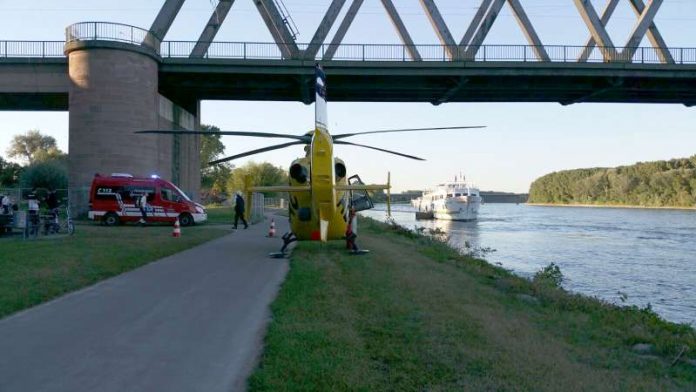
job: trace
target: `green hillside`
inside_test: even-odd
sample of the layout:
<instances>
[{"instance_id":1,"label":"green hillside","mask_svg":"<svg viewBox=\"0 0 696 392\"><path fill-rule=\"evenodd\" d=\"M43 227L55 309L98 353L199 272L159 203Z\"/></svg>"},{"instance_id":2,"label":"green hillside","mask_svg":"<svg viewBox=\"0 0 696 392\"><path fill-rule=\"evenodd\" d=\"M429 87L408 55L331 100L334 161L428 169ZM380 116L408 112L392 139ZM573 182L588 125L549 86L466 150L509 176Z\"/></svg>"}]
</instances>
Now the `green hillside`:
<instances>
[{"instance_id":1,"label":"green hillside","mask_svg":"<svg viewBox=\"0 0 696 392\"><path fill-rule=\"evenodd\" d=\"M550 173L534 181L530 188L529 203L623 205L654 207L696 207L696 155L689 158L677 159L666 161L640 162L633 165L614 168L597 168L568 170Z\"/></svg>"}]
</instances>

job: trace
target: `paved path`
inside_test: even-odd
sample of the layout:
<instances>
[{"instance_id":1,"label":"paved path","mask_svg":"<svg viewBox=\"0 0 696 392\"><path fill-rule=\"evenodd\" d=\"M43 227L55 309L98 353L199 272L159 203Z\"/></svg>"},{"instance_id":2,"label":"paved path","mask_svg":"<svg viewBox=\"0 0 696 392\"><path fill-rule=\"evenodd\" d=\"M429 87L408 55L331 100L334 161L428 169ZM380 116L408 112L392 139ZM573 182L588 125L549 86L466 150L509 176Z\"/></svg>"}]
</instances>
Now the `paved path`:
<instances>
[{"instance_id":1,"label":"paved path","mask_svg":"<svg viewBox=\"0 0 696 392\"><path fill-rule=\"evenodd\" d=\"M270 316L269 308L288 269L287 260L267 258L267 253L278 249L281 241L264 237L268 228L264 222L161 260L34 308L0 320L0 391L71 391L234 391L242 389L260 353L263 335ZM288 227L286 218L275 219L280 234Z\"/></svg>"}]
</instances>

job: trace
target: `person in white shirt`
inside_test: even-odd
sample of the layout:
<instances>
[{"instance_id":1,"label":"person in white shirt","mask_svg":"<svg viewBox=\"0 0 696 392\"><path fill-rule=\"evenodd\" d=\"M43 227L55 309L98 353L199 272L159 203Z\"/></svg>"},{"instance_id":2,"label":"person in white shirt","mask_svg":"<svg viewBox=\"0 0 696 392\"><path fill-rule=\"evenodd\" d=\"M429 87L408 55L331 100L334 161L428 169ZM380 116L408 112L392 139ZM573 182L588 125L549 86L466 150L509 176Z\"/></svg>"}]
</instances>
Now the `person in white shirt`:
<instances>
[{"instance_id":1,"label":"person in white shirt","mask_svg":"<svg viewBox=\"0 0 696 392\"><path fill-rule=\"evenodd\" d=\"M9 196L5 195L0 195L0 207L3 214L10 214L10 208L11 204Z\"/></svg>"},{"instance_id":2,"label":"person in white shirt","mask_svg":"<svg viewBox=\"0 0 696 392\"><path fill-rule=\"evenodd\" d=\"M139 224L144 225L142 226L146 225L147 221L147 215L146 211L147 207L147 193L143 193L141 196L140 195L136 201L136 203L140 210L142 216L140 220L139 219Z\"/></svg>"}]
</instances>

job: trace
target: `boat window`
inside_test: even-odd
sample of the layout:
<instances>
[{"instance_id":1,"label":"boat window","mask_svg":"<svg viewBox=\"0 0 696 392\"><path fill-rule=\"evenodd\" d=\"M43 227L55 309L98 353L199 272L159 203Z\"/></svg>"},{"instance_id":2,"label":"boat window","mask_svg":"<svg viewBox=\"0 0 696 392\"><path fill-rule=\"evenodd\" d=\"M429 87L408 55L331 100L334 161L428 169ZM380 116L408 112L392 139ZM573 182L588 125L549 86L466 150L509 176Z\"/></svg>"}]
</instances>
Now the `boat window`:
<instances>
[{"instance_id":1,"label":"boat window","mask_svg":"<svg viewBox=\"0 0 696 392\"><path fill-rule=\"evenodd\" d=\"M459 197L463 195L460 193L456 193L456 197Z\"/></svg>"}]
</instances>

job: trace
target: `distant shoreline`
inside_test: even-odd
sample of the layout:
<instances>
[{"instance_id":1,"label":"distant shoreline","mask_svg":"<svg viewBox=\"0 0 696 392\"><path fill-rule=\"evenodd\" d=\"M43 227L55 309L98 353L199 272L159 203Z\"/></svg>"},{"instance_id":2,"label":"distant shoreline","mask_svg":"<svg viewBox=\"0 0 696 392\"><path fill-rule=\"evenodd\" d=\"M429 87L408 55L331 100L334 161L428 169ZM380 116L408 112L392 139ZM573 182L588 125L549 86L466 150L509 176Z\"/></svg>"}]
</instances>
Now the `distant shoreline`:
<instances>
[{"instance_id":1,"label":"distant shoreline","mask_svg":"<svg viewBox=\"0 0 696 392\"><path fill-rule=\"evenodd\" d=\"M628 205L595 204L572 204L550 203L524 203L531 206L561 207L569 207L592 208L612 208L635 209L645 209L668 210L687 210L696 211L696 207L667 206L650 206Z\"/></svg>"}]
</instances>

